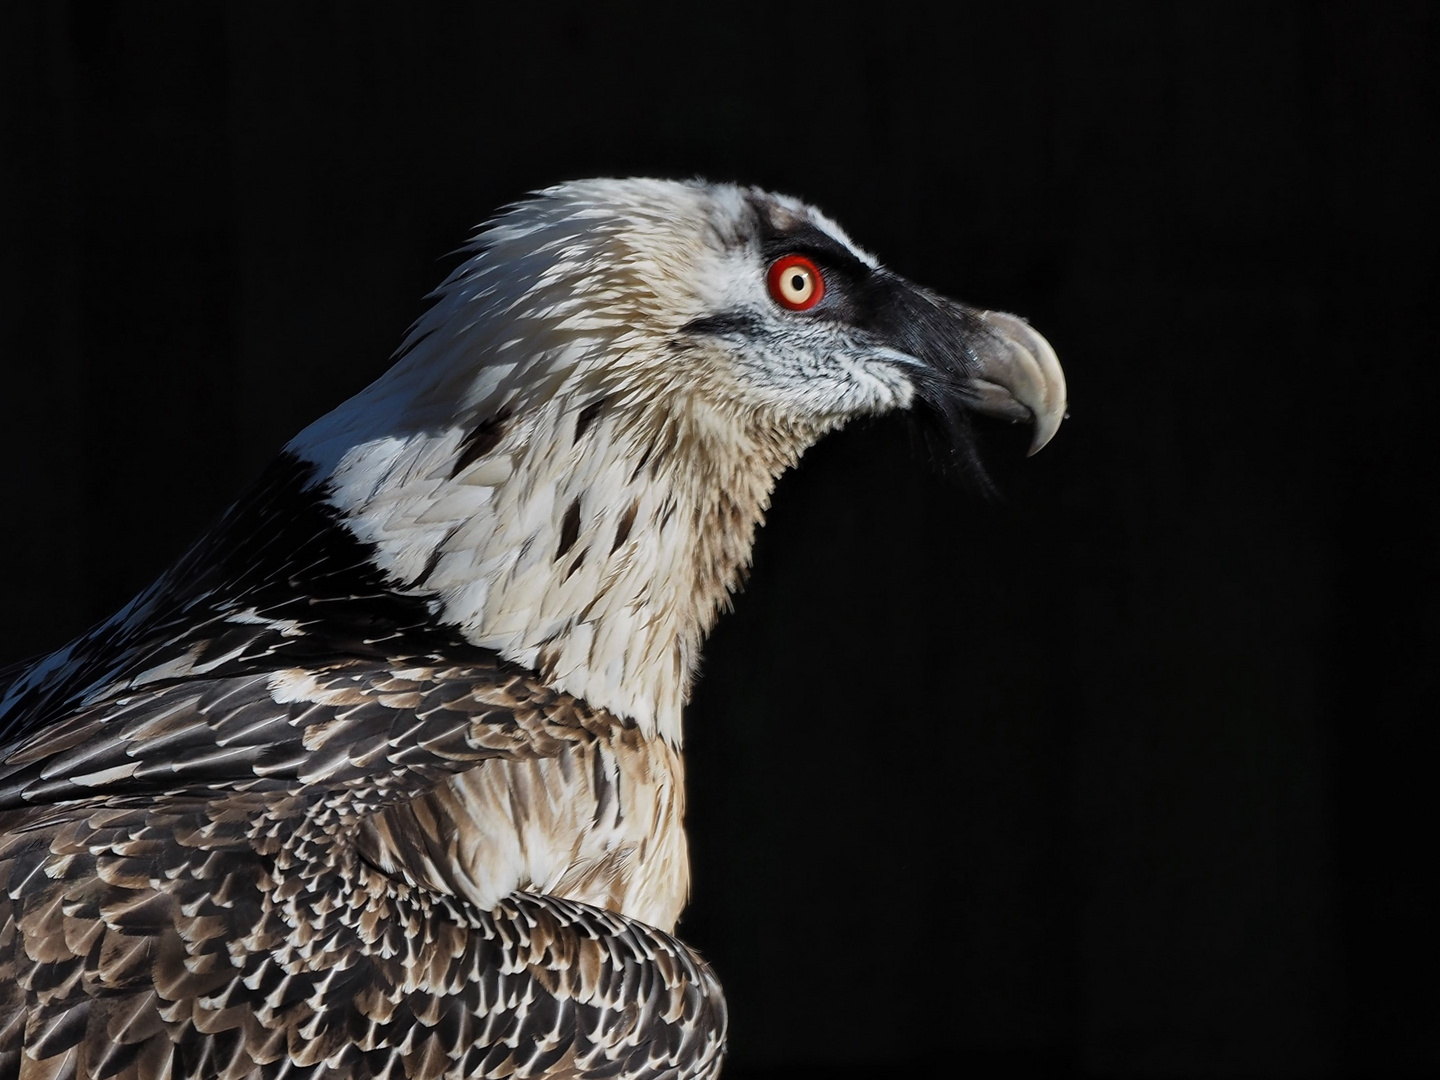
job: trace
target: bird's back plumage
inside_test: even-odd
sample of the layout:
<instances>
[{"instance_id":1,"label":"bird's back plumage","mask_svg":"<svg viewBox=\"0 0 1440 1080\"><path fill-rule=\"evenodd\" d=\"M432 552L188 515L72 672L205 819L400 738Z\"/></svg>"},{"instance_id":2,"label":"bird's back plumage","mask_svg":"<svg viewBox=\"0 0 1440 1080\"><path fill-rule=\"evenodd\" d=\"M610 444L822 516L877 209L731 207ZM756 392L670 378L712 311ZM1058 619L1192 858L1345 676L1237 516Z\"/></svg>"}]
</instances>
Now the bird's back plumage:
<instances>
[{"instance_id":1,"label":"bird's back plumage","mask_svg":"<svg viewBox=\"0 0 1440 1080\"><path fill-rule=\"evenodd\" d=\"M529 672L432 625L422 605L387 592L359 547L303 487L302 468L282 458L251 495L120 623L103 626L74 652L97 660L16 696L0 785L0 925L6 928L0 1011L0 1076L499 1075L667 1075L685 1061L717 1060L724 1008L711 974L684 946L646 924L673 922L680 900L627 919L626 876L615 867L633 858L620 807L644 823L645 804L680 798L677 754L661 746L656 769L634 725L544 686ZM530 890L515 892L516 866Z\"/></svg>"}]
</instances>

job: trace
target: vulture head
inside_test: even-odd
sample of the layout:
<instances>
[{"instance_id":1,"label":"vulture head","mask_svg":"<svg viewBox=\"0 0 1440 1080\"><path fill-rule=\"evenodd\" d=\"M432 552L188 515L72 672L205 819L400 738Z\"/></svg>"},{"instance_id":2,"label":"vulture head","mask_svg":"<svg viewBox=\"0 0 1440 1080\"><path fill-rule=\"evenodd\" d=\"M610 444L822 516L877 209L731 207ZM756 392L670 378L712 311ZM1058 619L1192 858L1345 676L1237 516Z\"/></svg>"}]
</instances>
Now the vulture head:
<instances>
[{"instance_id":1,"label":"vulture head","mask_svg":"<svg viewBox=\"0 0 1440 1080\"><path fill-rule=\"evenodd\" d=\"M679 742L679 719L703 638L744 571L776 477L817 439L855 416L922 407L953 423L973 411L1032 423L1032 452L1052 438L1065 412L1065 381L1049 343L1018 317L964 307L889 272L824 215L798 200L747 187L642 179L563 183L512 206L484 226L409 334L388 374L298 435L289 446L343 526L365 545L396 590L424 599L436 619L455 627L470 641L539 672L547 682Z\"/></svg>"}]
</instances>

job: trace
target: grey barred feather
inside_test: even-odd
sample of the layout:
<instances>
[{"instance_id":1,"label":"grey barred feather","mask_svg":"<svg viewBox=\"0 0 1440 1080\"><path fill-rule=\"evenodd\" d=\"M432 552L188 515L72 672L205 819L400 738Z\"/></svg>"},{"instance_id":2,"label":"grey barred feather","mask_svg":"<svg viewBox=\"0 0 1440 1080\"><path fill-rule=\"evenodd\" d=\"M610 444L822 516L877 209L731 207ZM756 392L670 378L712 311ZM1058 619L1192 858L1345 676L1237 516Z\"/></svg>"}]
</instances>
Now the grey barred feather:
<instances>
[{"instance_id":1,"label":"grey barred feather","mask_svg":"<svg viewBox=\"0 0 1440 1080\"><path fill-rule=\"evenodd\" d=\"M1015 317L953 305L884 270L821 214L792 199L724 185L599 180L559 186L515 207L488 226L382 379L299 434L249 493L165 576L110 619L56 653L0 676L0 1080L188 1080L558 1078L701 1080L718 1075L727 1031L725 1000L710 968L671 934L689 890L680 715L704 636L742 577L775 480L814 440L852 416L919 405L963 437L965 409L1033 420L1042 443L1064 415L1064 381L1049 345ZM797 251L825 282L824 301L799 309L771 291L766 268Z\"/></svg>"}]
</instances>

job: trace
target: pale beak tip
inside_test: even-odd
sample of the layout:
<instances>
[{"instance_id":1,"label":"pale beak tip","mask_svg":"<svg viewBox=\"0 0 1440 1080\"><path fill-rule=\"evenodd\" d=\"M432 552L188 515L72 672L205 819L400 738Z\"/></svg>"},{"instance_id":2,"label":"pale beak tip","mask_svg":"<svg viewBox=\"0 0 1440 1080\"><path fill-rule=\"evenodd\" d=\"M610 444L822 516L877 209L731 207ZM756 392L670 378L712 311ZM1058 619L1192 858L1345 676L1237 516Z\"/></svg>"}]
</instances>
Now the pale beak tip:
<instances>
[{"instance_id":1,"label":"pale beak tip","mask_svg":"<svg viewBox=\"0 0 1440 1080\"><path fill-rule=\"evenodd\" d=\"M1010 362L1002 366L1003 378L989 377L1002 383L1015 402L1027 411L1034 426L1028 455L1033 455L1051 441L1067 414L1067 389L1064 375L1055 352L1047 340L1022 319L1002 312L984 312L982 318L1011 348Z\"/></svg>"}]
</instances>

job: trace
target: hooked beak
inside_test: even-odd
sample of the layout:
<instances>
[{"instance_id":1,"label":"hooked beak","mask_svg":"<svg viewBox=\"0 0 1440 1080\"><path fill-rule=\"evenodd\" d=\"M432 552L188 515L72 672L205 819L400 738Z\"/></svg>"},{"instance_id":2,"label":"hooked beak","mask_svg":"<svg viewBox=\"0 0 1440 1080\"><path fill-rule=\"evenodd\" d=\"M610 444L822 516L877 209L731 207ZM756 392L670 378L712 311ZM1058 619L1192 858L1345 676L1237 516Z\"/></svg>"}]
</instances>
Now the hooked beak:
<instances>
[{"instance_id":1,"label":"hooked beak","mask_svg":"<svg viewBox=\"0 0 1440 1080\"><path fill-rule=\"evenodd\" d=\"M874 315L870 324L886 344L903 351L916 365L906 369L914 379L918 396L940 415L949 418L952 425L960 422L959 412L969 411L1033 424L1031 455L1051 440L1064 418L1067 404L1065 377L1050 343L1019 317L1001 312L983 311L955 302L882 270L876 275Z\"/></svg>"},{"instance_id":2,"label":"hooked beak","mask_svg":"<svg viewBox=\"0 0 1440 1080\"><path fill-rule=\"evenodd\" d=\"M1029 454L1035 454L1053 438L1065 416L1067 401L1065 378L1054 350L1045 338L1016 316L1000 312L974 312L985 332L977 335L972 345L976 369L968 380L967 394L975 410L983 414L1019 421L1030 421L1033 426Z\"/></svg>"}]
</instances>

